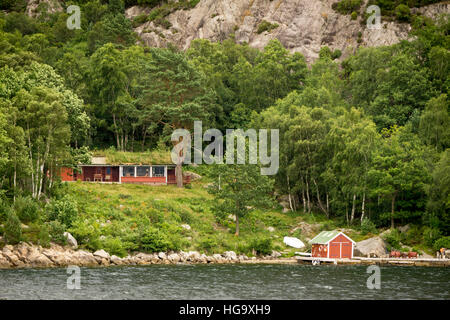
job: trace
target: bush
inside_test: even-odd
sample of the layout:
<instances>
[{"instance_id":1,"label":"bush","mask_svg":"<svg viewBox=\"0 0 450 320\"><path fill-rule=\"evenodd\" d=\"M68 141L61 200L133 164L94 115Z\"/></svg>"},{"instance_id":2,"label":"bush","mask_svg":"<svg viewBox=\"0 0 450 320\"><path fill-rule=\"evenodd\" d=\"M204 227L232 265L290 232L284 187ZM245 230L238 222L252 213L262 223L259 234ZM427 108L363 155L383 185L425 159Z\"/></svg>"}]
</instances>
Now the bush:
<instances>
[{"instance_id":1,"label":"bush","mask_svg":"<svg viewBox=\"0 0 450 320\"><path fill-rule=\"evenodd\" d=\"M216 248L218 244L217 239L210 235L208 235L200 240L199 243L199 249L202 250L203 250L209 253L212 249Z\"/></svg>"},{"instance_id":2,"label":"bush","mask_svg":"<svg viewBox=\"0 0 450 320\"><path fill-rule=\"evenodd\" d=\"M16 12L10 12L6 17L6 22L4 27L4 31L9 32L13 32L17 29L21 34L26 35L37 33L39 28L35 20L29 17L25 14Z\"/></svg>"},{"instance_id":3,"label":"bush","mask_svg":"<svg viewBox=\"0 0 450 320\"><path fill-rule=\"evenodd\" d=\"M357 12L355 11L354 10L351 14L351 18L352 20L356 20L357 18Z\"/></svg>"},{"instance_id":4,"label":"bush","mask_svg":"<svg viewBox=\"0 0 450 320\"><path fill-rule=\"evenodd\" d=\"M64 233L66 230L66 226L58 221L52 221L48 223L48 229L51 240L51 241L59 244L64 245L67 243L67 239L65 238Z\"/></svg>"},{"instance_id":5,"label":"bush","mask_svg":"<svg viewBox=\"0 0 450 320\"><path fill-rule=\"evenodd\" d=\"M366 218L367 219L363 219L362 223L360 228L362 233L365 234L371 233L375 234L377 231L375 224L373 222Z\"/></svg>"},{"instance_id":6,"label":"bush","mask_svg":"<svg viewBox=\"0 0 450 320\"><path fill-rule=\"evenodd\" d=\"M38 244L42 246L43 247L49 247L51 239L51 234L50 236L49 227L45 224L41 226L38 236Z\"/></svg>"},{"instance_id":7,"label":"bush","mask_svg":"<svg viewBox=\"0 0 450 320\"><path fill-rule=\"evenodd\" d=\"M48 194L49 198L51 198L55 200L59 200L63 198L68 194L69 190L68 183L57 180L53 182L52 186L48 188Z\"/></svg>"},{"instance_id":8,"label":"bush","mask_svg":"<svg viewBox=\"0 0 450 320\"><path fill-rule=\"evenodd\" d=\"M423 233L423 239L425 244L429 247L433 247L435 241L439 239L442 235L438 228L433 228L425 227Z\"/></svg>"},{"instance_id":9,"label":"bush","mask_svg":"<svg viewBox=\"0 0 450 320\"><path fill-rule=\"evenodd\" d=\"M21 223L19 219L13 210L9 209L9 210L4 228L4 236L7 243L12 244L16 244L20 242L22 237Z\"/></svg>"},{"instance_id":10,"label":"bush","mask_svg":"<svg viewBox=\"0 0 450 320\"><path fill-rule=\"evenodd\" d=\"M179 214L180 218L183 223L190 224L192 221L192 214L186 210L182 210L178 212L180 213Z\"/></svg>"},{"instance_id":11,"label":"bush","mask_svg":"<svg viewBox=\"0 0 450 320\"><path fill-rule=\"evenodd\" d=\"M9 205L6 201L1 198L0 199L0 222L5 222L7 218L7 214L9 211Z\"/></svg>"},{"instance_id":12,"label":"bush","mask_svg":"<svg viewBox=\"0 0 450 320\"><path fill-rule=\"evenodd\" d=\"M148 16L146 14L142 14L137 16L133 19L133 27L136 27L142 24L143 24L148 21Z\"/></svg>"},{"instance_id":13,"label":"bush","mask_svg":"<svg viewBox=\"0 0 450 320\"><path fill-rule=\"evenodd\" d=\"M155 208L151 208L145 213L148 218L152 224L157 224L163 222L164 218L164 217L163 213L158 210L154 209Z\"/></svg>"},{"instance_id":14,"label":"bush","mask_svg":"<svg viewBox=\"0 0 450 320\"><path fill-rule=\"evenodd\" d=\"M394 249L399 250L401 249L400 240L400 235L399 231L395 229L396 230L392 230L384 236L384 240L388 243L388 250L390 250Z\"/></svg>"},{"instance_id":15,"label":"bush","mask_svg":"<svg viewBox=\"0 0 450 320\"><path fill-rule=\"evenodd\" d=\"M411 17L410 9L407 5L403 4L399 4L395 9L395 14L398 20L401 21L409 22Z\"/></svg>"},{"instance_id":16,"label":"bush","mask_svg":"<svg viewBox=\"0 0 450 320\"><path fill-rule=\"evenodd\" d=\"M92 250L96 250L100 248L100 240L99 242L100 233L99 228L97 223L93 223L88 220L75 220L73 224L69 231L77 240L79 244L83 244L88 248Z\"/></svg>"},{"instance_id":17,"label":"bush","mask_svg":"<svg viewBox=\"0 0 450 320\"><path fill-rule=\"evenodd\" d=\"M341 50L338 49L336 50L332 53L331 58L334 60L339 58L343 55L342 54Z\"/></svg>"},{"instance_id":18,"label":"bush","mask_svg":"<svg viewBox=\"0 0 450 320\"><path fill-rule=\"evenodd\" d=\"M13 207L17 215L21 222L27 223L32 222L37 220L39 215L39 207L38 203L30 197L17 197Z\"/></svg>"},{"instance_id":19,"label":"bush","mask_svg":"<svg viewBox=\"0 0 450 320\"><path fill-rule=\"evenodd\" d=\"M116 255L120 257L124 257L127 255L127 251L124 246L122 242L119 238L111 238L109 237L102 241L102 248L106 251L112 255Z\"/></svg>"},{"instance_id":20,"label":"bush","mask_svg":"<svg viewBox=\"0 0 450 320\"><path fill-rule=\"evenodd\" d=\"M332 8L342 14L349 14L351 13L359 10L362 3L362 0L343 0L334 4L333 3Z\"/></svg>"},{"instance_id":21,"label":"bush","mask_svg":"<svg viewBox=\"0 0 450 320\"><path fill-rule=\"evenodd\" d=\"M450 236L446 236L446 237L439 238L439 239L435 241L433 245L433 249L437 251L438 250L441 248L446 248L446 249L450 248Z\"/></svg>"},{"instance_id":22,"label":"bush","mask_svg":"<svg viewBox=\"0 0 450 320\"><path fill-rule=\"evenodd\" d=\"M414 225L409 230L404 233L402 233L402 242L409 245L420 244L422 241L422 228Z\"/></svg>"},{"instance_id":23,"label":"bush","mask_svg":"<svg viewBox=\"0 0 450 320\"><path fill-rule=\"evenodd\" d=\"M78 214L77 204L73 199L66 195L63 199L50 202L46 207L48 220L50 221L54 221L56 220L70 228L73 222L76 218Z\"/></svg>"},{"instance_id":24,"label":"bush","mask_svg":"<svg viewBox=\"0 0 450 320\"><path fill-rule=\"evenodd\" d=\"M173 250L173 246L165 234L158 229L154 228L149 228L142 233L140 237L140 246L142 250L149 252L158 252L162 251L165 252L171 250Z\"/></svg>"},{"instance_id":25,"label":"bush","mask_svg":"<svg viewBox=\"0 0 450 320\"><path fill-rule=\"evenodd\" d=\"M160 26L166 29L168 29L173 26L172 25L171 22L166 19L162 18L158 18L154 20L154 22L155 24Z\"/></svg>"},{"instance_id":26,"label":"bush","mask_svg":"<svg viewBox=\"0 0 450 320\"><path fill-rule=\"evenodd\" d=\"M271 254L272 250L272 240L269 238L261 239L253 239L250 244L250 249L251 249L255 250L258 254L265 255Z\"/></svg>"},{"instance_id":27,"label":"bush","mask_svg":"<svg viewBox=\"0 0 450 320\"><path fill-rule=\"evenodd\" d=\"M265 20L261 20L263 21L259 24L257 31L258 34L260 34L265 31L271 32L270 31L279 27L279 25L275 23L273 24Z\"/></svg>"},{"instance_id":28,"label":"bush","mask_svg":"<svg viewBox=\"0 0 450 320\"><path fill-rule=\"evenodd\" d=\"M332 53L331 49L327 46L323 46L320 50L319 53L319 57L322 58L327 58L327 57L331 59Z\"/></svg>"}]
</instances>

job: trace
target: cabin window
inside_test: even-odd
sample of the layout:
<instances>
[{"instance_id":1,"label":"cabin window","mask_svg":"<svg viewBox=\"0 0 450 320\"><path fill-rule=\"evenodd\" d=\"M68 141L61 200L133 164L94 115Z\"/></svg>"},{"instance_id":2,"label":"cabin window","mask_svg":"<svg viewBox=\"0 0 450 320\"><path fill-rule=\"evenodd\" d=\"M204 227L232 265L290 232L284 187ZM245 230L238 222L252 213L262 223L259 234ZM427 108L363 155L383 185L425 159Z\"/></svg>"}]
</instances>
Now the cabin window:
<instances>
[{"instance_id":1,"label":"cabin window","mask_svg":"<svg viewBox=\"0 0 450 320\"><path fill-rule=\"evenodd\" d=\"M153 171L153 177L162 177L166 176L164 174L165 169L164 171L164 166L154 166L152 167Z\"/></svg>"},{"instance_id":2,"label":"cabin window","mask_svg":"<svg viewBox=\"0 0 450 320\"><path fill-rule=\"evenodd\" d=\"M150 166L139 166L141 167L137 167L137 176L140 177L150 177Z\"/></svg>"},{"instance_id":3,"label":"cabin window","mask_svg":"<svg viewBox=\"0 0 450 320\"><path fill-rule=\"evenodd\" d=\"M135 175L135 167L133 166L125 166L127 167L123 167L123 176L126 177L134 177Z\"/></svg>"},{"instance_id":4,"label":"cabin window","mask_svg":"<svg viewBox=\"0 0 450 320\"><path fill-rule=\"evenodd\" d=\"M111 167L107 167L106 170L106 174L109 175L111 174Z\"/></svg>"}]
</instances>

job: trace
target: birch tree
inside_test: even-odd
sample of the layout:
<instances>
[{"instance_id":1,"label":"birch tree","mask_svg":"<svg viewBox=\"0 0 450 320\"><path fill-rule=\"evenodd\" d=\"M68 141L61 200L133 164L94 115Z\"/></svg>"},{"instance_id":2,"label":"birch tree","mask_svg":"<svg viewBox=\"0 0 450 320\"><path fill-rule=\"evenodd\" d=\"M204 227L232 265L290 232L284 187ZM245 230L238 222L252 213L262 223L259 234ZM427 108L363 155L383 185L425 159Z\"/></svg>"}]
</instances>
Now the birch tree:
<instances>
[{"instance_id":1,"label":"birch tree","mask_svg":"<svg viewBox=\"0 0 450 320\"><path fill-rule=\"evenodd\" d=\"M51 159L56 159L61 158L65 151L70 140L70 127L67 122L68 117L66 110L62 104L62 95L52 89L43 87L35 87L29 93L22 89L14 99L14 104L18 109L20 113L19 122L24 131L25 142L28 155L29 166L31 170L31 175L30 179L31 187L31 193L33 198L39 199L43 191L47 170L50 166Z\"/></svg>"}]
</instances>

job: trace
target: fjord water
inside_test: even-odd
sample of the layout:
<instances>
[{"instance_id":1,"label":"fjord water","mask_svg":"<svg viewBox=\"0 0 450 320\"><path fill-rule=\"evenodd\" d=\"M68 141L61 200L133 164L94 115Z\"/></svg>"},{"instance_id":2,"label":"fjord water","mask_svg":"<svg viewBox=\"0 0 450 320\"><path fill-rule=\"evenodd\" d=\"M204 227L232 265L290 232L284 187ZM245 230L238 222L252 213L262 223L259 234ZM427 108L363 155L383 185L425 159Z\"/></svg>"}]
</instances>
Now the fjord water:
<instances>
[{"instance_id":1,"label":"fjord water","mask_svg":"<svg viewBox=\"0 0 450 320\"><path fill-rule=\"evenodd\" d=\"M450 299L450 268L381 266L381 289L368 289L366 284L369 274L366 266L320 266L298 265L153 265L135 267L81 268L81 286L79 290L67 289L67 280L70 275L65 268L49 269L30 269L0 270L0 299L391 299Z\"/></svg>"}]
</instances>

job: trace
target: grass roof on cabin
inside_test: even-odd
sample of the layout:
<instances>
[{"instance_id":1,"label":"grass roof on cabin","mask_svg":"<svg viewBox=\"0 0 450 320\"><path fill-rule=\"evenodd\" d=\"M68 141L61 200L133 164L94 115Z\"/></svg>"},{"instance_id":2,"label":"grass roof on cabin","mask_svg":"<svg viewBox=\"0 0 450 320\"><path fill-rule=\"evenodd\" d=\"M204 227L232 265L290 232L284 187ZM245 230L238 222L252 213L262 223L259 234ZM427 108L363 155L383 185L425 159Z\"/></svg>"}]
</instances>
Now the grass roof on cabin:
<instances>
[{"instance_id":1,"label":"grass roof on cabin","mask_svg":"<svg viewBox=\"0 0 450 320\"><path fill-rule=\"evenodd\" d=\"M130 164L138 165L169 164L173 164L171 157L171 152L168 150L157 150L142 152L126 152L118 151L111 149L107 149L105 150L97 150L92 152L92 157L106 157L106 163L111 165Z\"/></svg>"}]
</instances>

